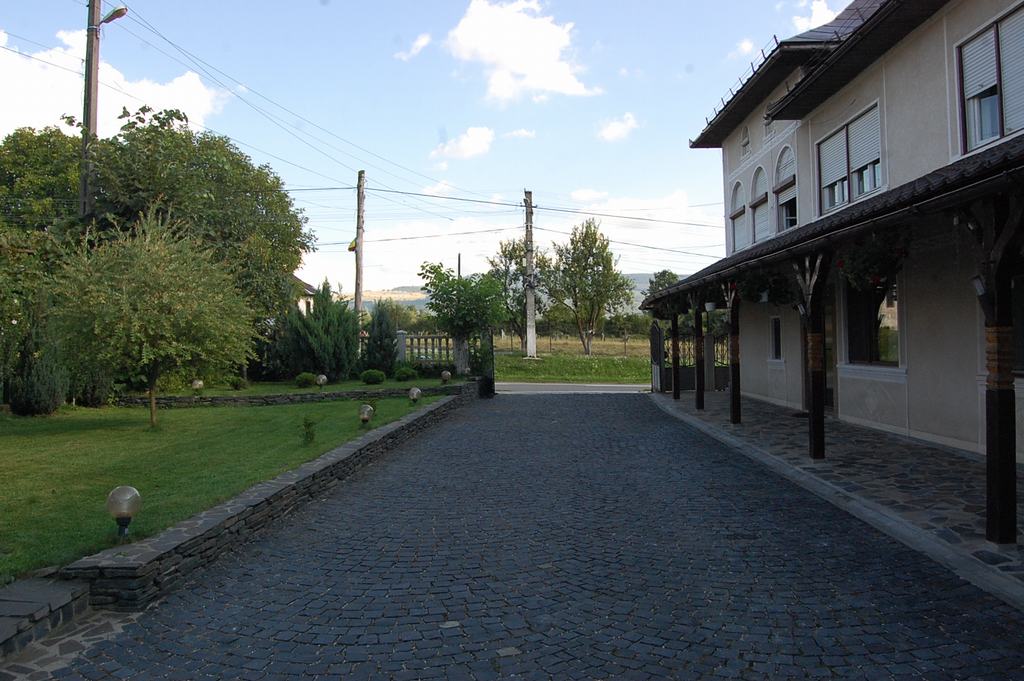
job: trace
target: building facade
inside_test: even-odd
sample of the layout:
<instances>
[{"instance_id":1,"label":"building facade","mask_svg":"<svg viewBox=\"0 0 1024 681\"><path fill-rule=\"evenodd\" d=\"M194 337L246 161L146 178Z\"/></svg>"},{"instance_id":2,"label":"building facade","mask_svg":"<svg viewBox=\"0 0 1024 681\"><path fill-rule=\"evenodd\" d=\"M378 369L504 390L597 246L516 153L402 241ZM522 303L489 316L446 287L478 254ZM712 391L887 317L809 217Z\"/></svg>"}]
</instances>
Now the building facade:
<instances>
[{"instance_id":1,"label":"building facade","mask_svg":"<svg viewBox=\"0 0 1024 681\"><path fill-rule=\"evenodd\" d=\"M1021 0L855 0L832 23L779 43L690 145L722 149L727 257L647 299L643 306L667 316L701 310L704 301L729 306L736 338L735 411L741 394L808 411L811 455L823 455L822 421L825 409L842 420L987 454L991 477L1003 517L1015 503L1015 460L1024 460L1024 269L1021 257L1024 186L1024 4ZM1004 521L999 537L1016 536Z\"/></svg>"}]
</instances>

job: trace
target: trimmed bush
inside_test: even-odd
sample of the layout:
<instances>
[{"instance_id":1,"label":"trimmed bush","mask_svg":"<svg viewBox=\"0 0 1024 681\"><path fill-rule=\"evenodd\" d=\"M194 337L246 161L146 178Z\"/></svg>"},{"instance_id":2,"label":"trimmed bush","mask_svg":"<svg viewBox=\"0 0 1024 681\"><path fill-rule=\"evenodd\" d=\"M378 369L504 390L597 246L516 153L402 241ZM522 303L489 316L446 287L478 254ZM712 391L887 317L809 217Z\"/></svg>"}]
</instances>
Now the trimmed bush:
<instances>
[{"instance_id":1,"label":"trimmed bush","mask_svg":"<svg viewBox=\"0 0 1024 681\"><path fill-rule=\"evenodd\" d=\"M360 374L360 378L365 384L369 385L382 384L386 377L384 372L376 369L367 369Z\"/></svg>"},{"instance_id":2,"label":"trimmed bush","mask_svg":"<svg viewBox=\"0 0 1024 681\"><path fill-rule=\"evenodd\" d=\"M10 385L10 407L12 413L25 416L48 415L56 411L64 401L69 386L68 373L58 362L51 352L44 352L38 357L31 357L22 363L21 371L12 378Z\"/></svg>"},{"instance_id":3,"label":"trimmed bush","mask_svg":"<svg viewBox=\"0 0 1024 681\"><path fill-rule=\"evenodd\" d=\"M316 375L311 372L302 372L296 376L295 381L296 385L301 388L312 387L316 384Z\"/></svg>"},{"instance_id":4,"label":"trimmed bush","mask_svg":"<svg viewBox=\"0 0 1024 681\"><path fill-rule=\"evenodd\" d=\"M396 338L396 330L391 308L394 304L389 301L383 301L377 300L372 319L369 327L367 341L364 349L363 366L369 369L377 369L381 371L387 376L392 376L395 370L396 354L395 350Z\"/></svg>"},{"instance_id":5,"label":"trimmed bush","mask_svg":"<svg viewBox=\"0 0 1024 681\"><path fill-rule=\"evenodd\" d=\"M403 366L395 370L394 377L397 381L405 382L406 381L414 380L419 377L417 371L411 367Z\"/></svg>"}]
</instances>

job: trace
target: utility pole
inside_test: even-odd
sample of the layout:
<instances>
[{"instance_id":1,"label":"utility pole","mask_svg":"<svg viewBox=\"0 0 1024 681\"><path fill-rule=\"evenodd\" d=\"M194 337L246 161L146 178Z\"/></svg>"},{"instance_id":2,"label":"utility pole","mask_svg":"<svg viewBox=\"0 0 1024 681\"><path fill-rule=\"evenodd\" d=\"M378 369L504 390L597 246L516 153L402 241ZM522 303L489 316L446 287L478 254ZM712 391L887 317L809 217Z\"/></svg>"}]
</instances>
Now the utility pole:
<instances>
[{"instance_id":1,"label":"utility pole","mask_svg":"<svg viewBox=\"0 0 1024 681\"><path fill-rule=\"evenodd\" d=\"M82 126L82 155L80 171L80 216L84 218L92 214L94 206L94 196L91 185L92 168L91 153L91 146L97 135L98 79L100 26L125 16L128 11L126 7L117 7L101 19L101 0L88 0L87 35L86 48L84 100Z\"/></svg>"},{"instance_id":2,"label":"utility pole","mask_svg":"<svg viewBox=\"0 0 1024 681\"><path fill-rule=\"evenodd\" d=\"M357 313L361 318L363 307L363 253L365 186L365 170L359 170L357 180L357 205L356 228L355 271L355 283L354 306Z\"/></svg>"},{"instance_id":3,"label":"utility pole","mask_svg":"<svg viewBox=\"0 0 1024 681\"><path fill-rule=\"evenodd\" d=\"M535 293L536 281L534 257L533 232L533 214L532 191L524 190L525 222L525 265L526 269L524 285L525 289L526 319L526 358L537 358L536 330L536 316Z\"/></svg>"},{"instance_id":4,"label":"utility pole","mask_svg":"<svg viewBox=\"0 0 1024 681\"><path fill-rule=\"evenodd\" d=\"M457 256L457 276L460 280L461 278L461 252L459 252Z\"/></svg>"}]
</instances>

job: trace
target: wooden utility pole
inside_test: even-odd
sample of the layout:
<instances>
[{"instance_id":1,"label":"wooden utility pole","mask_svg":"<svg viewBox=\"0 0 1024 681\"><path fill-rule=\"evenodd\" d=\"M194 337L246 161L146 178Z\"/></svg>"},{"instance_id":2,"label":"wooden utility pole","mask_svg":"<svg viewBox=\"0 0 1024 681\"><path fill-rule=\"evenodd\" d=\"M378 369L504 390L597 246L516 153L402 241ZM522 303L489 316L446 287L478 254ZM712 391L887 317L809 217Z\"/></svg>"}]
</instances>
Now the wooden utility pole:
<instances>
[{"instance_id":1,"label":"wooden utility pole","mask_svg":"<svg viewBox=\"0 0 1024 681\"><path fill-rule=\"evenodd\" d=\"M457 255L457 276L460 280L461 278L461 253L460 251Z\"/></svg>"},{"instance_id":2,"label":"wooden utility pole","mask_svg":"<svg viewBox=\"0 0 1024 681\"><path fill-rule=\"evenodd\" d=\"M361 315L363 308L363 252L365 188L365 170L359 170L357 181L357 210L356 233L355 266L355 287L354 304L357 314Z\"/></svg>"},{"instance_id":3,"label":"wooden utility pole","mask_svg":"<svg viewBox=\"0 0 1024 681\"><path fill-rule=\"evenodd\" d=\"M536 324L536 312L535 295L536 281L534 257L533 232L533 215L532 192L524 189L525 223L525 279L524 283L525 293L526 319L526 357L535 359L537 355Z\"/></svg>"},{"instance_id":4,"label":"wooden utility pole","mask_svg":"<svg viewBox=\"0 0 1024 681\"><path fill-rule=\"evenodd\" d=\"M82 126L82 159L80 171L80 216L84 218L92 214L94 201L91 185L92 165L90 157L92 143L97 135L96 113L98 89L98 65L99 35L101 15L101 0L89 0L86 49L84 102Z\"/></svg>"}]
</instances>

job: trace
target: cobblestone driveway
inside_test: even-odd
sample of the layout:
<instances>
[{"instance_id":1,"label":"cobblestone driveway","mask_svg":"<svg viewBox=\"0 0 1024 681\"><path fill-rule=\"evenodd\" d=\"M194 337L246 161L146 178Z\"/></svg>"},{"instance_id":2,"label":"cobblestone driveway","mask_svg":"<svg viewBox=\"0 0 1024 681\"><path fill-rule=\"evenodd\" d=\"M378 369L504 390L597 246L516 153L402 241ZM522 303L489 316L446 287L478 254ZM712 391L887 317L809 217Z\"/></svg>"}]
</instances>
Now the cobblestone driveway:
<instances>
[{"instance_id":1,"label":"cobblestone driveway","mask_svg":"<svg viewBox=\"0 0 1024 681\"><path fill-rule=\"evenodd\" d=\"M217 678L489 678L626 679L727 677L763 679L835 676L850 678L1024 678L1024 617L925 558L662 413L644 396L625 395L507 396L469 406L438 427L338 486L326 500L309 505L243 549L225 556L110 640L94 645L58 677Z\"/></svg>"}]
</instances>

